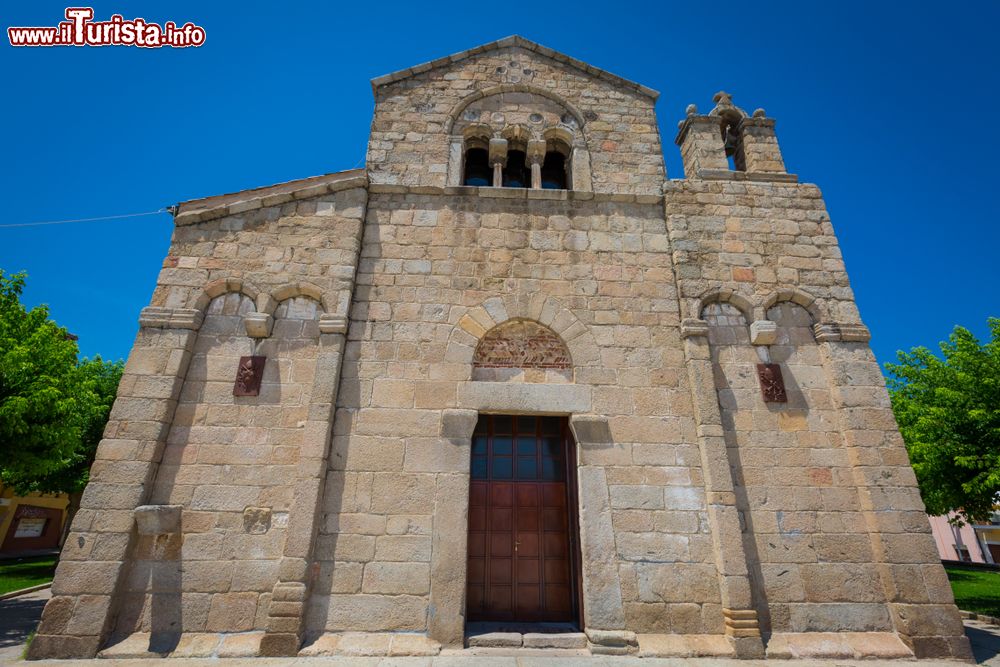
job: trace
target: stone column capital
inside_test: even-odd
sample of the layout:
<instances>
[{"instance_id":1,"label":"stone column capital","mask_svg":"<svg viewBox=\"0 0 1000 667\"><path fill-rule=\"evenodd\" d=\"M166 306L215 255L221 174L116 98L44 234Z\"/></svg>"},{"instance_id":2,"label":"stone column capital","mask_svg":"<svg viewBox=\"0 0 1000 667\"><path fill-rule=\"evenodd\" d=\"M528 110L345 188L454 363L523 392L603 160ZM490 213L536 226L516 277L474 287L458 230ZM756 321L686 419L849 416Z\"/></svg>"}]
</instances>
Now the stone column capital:
<instances>
[{"instance_id":1,"label":"stone column capital","mask_svg":"<svg viewBox=\"0 0 1000 667\"><path fill-rule=\"evenodd\" d=\"M489 160L491 165L497 165L495 164L505 165L507 160L508 144L507 140L502 138L492 138L489 142Z\"/></svg>"},{"instance_id":2,"label":"stone column capital","mask_svg":"<svg viewBox=\"0 0 1000 667\"><path fill-rule=\"evenodd\" d=\"M539 165L543 164L545 156L547 144L544 140L530 140L527 144L527 149L526 154L527 162L531 165L537 164Z\"/></svg>"}]
</instances>

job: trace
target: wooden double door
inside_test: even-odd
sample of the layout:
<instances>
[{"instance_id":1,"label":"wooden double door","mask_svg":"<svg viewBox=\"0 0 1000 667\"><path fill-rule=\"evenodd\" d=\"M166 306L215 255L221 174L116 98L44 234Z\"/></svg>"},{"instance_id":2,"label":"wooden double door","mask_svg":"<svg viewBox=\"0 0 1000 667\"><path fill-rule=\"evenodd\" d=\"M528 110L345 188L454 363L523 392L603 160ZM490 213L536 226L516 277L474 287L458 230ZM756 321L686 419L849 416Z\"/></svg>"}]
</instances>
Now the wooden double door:
<instances>
[{"instance_id":1,"label":"wooden double door","mask_svg":"<svg viewBox=\"0 0 1000 667\"><path fill-rule=\"evenodd\" d=\"M575 455L567 417L481 415L472 440L468 543L467 616L469 621L556 622L578 622L580 608L579 551L576 509Z\"/></svg>"}]
</instances>

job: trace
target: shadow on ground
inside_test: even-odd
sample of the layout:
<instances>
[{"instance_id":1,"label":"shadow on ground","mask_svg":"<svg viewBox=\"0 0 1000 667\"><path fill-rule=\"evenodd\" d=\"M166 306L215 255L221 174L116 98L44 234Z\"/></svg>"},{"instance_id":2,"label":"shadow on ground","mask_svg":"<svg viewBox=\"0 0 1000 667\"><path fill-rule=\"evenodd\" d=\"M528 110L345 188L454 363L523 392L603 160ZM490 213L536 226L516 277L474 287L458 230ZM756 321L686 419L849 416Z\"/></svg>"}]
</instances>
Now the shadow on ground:
<instances>
[{"instance_id":1,"label":"shadow on ground","mask_svg":"<svg viewBox=\"0 0 1000 667\"><path fill-rule=\"evenodd\" d=\"M0 613L4 618L0 628L0 647L8 647L24 643L27 636L35 629L47 599L26 599L19 597L0 602Z\"/></svg>"},{"instance_id":2,"label":"shadow on ground","mask_svg":"<svg viewBox=\"0 0 1000 667\"><path fill-rule=\"evenodd\" d=\"M967 623L965 627L965 632L970 641L976 662L980 664L1000 665L1000 630L995 628L977 627Z\"/></svg>"}]
</instances>

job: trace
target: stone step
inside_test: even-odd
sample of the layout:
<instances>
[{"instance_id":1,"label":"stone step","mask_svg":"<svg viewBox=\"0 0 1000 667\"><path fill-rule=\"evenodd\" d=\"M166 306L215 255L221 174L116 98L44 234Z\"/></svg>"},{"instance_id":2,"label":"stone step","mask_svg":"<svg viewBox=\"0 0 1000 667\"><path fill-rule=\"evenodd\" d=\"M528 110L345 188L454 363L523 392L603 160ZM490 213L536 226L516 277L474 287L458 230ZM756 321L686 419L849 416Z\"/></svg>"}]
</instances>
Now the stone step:
<instances>
[{"instance_id":1,"label":"stone step","mask_svg":"<svg viewBox=\"0 0 1000 667\"><path fill-rule=\"evenodd\" d=\"M579 632L574 633L527 633L523 634L523 647L528 648L585 649L588 643L586 634Z\"/></svg>"},{"instance_id":2,"label":"stone step","mask_svg":"<svg viewBox=\"0 0 1000 667\"><path fill-rule=\"evenodd\" d=\"M523 637L522 633L506 632L487 632L478 634L470 635L466 638L468 647L472 648L483 647L522 647Z\"/></svg>"},{"instance_id":3,"label":"stone step","mask_svg":"<svg viewBox=\"0 0 1000 667\"><path fill-rule=\"evenodd\" d=\"M484 632L467 635L467 647L472 648L519 648L544 649L586 649L588 644L586 635L581 632L563 632L555 633L533 632L524 633L510 632Z\"/></svg>"}]
</instances>

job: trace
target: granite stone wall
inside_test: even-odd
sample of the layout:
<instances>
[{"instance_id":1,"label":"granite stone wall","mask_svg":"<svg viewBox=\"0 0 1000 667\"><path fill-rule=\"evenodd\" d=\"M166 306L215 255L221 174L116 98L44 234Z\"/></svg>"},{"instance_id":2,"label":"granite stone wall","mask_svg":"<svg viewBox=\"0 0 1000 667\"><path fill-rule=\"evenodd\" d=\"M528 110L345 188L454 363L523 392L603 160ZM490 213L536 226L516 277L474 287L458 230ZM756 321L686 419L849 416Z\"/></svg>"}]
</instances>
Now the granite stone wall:
<instances>
[{"instance_id":1,"label":"granite stone wall","mask_svg":"<svg viewBox=\"0 0 1000 667\"><path fill-rule=\"evenodd\" d=\"M767 348L767 362L781 364L788 403L764 403L755 366L762 361L760 351L750 344L748 322L737 308L727 303L708 304L702 314L708 324L717 388L737 500L745 522L744 538L762 630L776 632L888 631L891 624L850 465L808 312L796 304L783 302L767 310L768 319L777 324L777 340Z\"/></svg>"},{"instance_id":2,"label":"granite stone wall","mask_svg":"<svg viewBox=\"0 0 1000 667\"><path fill-rule=\"evenodd\" d=\"M580 450L580 463L599 477L611 530L612 581L593 583L613 585L618 608L601 621L609 629L642 632L721 632L722 619L717 582L679 336L677 304L666 252L662 210L658 205L609 201L601 198L578 202L499 198L482 189L473 196L373 194L370 201L335 425L324 506L325 517L317 548L321 581L314 589L309 625L312 631L375 630L426 630L427 605L435 587L430 568L434 522L453 519L435 516L435 490L443 476L468 476L468 456L440 432L444 411L474 407L476 384L495 392L523 382L557 394L569 378L587 410L606 418L613 442ZM557 379L526 373L496 381L473 379L473 353L480 340L502 323L521 318L542 323L568 342L573 370ZM450 499L457 508L468 503L467 496Z\"/></svg>"},{"instance_id":3,"label":"granite stone wall","mask_svg":"<svg viewBox=\"0 0 1000 667\"><path fill-rule=\"evenodd\" d=\"M666 182L651 90L520 38L508 39L374 80L376 106L365 168L180 204L171 245L139 330L81 507L70 532L30 657L175 656L432 654L464 645L470 441L480 413L567 416L575 444L583 612L579 638L591 652L650 656L821 657L969 657L968 645L929 527L820 191L786 172L772 120L760 109L748 115L721 91L708 115L689 105L677 135L685 178ZM571 177L569 190L460 186L464 152L470 139L482 143L499 165L510 148L568 150ZM232 395L240 356L267 356L259 396ZM765 402L755 372L761 361L781 366L788 403Z\"/></svg>"},{"instance_id":4,"label":"granite stone wall","mask_svg":"<svg viewBox=\"0 0 1000 667\"><path fill-rule=\"evenodd\" d=\"M278 578L278 568L285 541L302 439L302 425L307 417L318 348L318 304L308 297L294 297L281 302L275 310L272 335L256 344L243 330L243 316L254 311L253 300L241 293L229 293L212 299L199 332L149 500L152 505L179 505L184 508L179 539L166 542L161 536L141 535L124 591L123 603L115 632L119 635L150 631L209 632L263 630L271 591ZM254 397L233 397L233 381L240 357L253 354L267 357L260 393Z\"/></svg>"}]
</instances>

